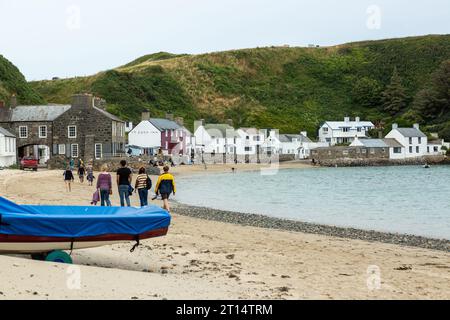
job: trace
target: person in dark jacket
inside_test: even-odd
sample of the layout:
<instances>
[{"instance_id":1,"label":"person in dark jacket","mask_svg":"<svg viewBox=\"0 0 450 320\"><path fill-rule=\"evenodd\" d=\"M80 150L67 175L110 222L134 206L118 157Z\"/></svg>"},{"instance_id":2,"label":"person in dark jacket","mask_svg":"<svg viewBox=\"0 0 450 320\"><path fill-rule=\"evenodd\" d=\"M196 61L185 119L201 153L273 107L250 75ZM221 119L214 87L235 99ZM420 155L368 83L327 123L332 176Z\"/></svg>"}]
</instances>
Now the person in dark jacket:
<instances>
[{"instance_id":1,"label":"person in dark jacket","mask_svg":"<svg viewBox=\"0 0 450 320\"><path fill-rule=\"evenodd\" d=\"M175 182L173 175L169 173L169 167L165 165L163 169L164 173L160 175L157 182L155 186L155 192L157 195L160 194L163 201L163 209L164 209L170 212L169 199L170 194L172 193L175 195L176 191L176 187Z\"/></svg>"},{"instance_id":2,"label":"person in dark jacket","mask_svg":"<svg viewBox=\"0 0 450 320\"><path fill-rule=\"evenodd\" d=\"M63 174L66 187L66 191L71 192L71 184L74 180L74 177L71 169L69 168L71 167L67 167Z\"/></svg>"}]
</instances>

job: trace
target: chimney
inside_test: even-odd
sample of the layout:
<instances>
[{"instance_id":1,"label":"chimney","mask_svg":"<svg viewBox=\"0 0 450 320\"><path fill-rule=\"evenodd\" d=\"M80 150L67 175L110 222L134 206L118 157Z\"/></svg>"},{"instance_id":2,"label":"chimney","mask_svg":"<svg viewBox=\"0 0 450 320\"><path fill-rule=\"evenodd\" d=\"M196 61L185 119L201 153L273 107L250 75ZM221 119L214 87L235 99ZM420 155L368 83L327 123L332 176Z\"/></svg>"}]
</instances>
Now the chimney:
<instances>
[{"instance_id":1,"label":"chimney","mask_svg":"<svg viewBox=\"0 0 450 320\"><path fill-rule=\"evenodd\" d=\"M77 108L81 108L85 109L92 108L94 105L94 97L90 94L76 94L72 96L72 107Z\"/></svg>"},{"instance_id":2,"label":"chimney","mask_svg":"<svg viewBox=\"0 0 450 320\"><path fill-rule=\"evenodd\" d=\"M360 117L356 117L355 120L358 124L360 121Z\"/></svg>"},{"instance_id":3,"label":"chimney","mask_svg":"<svg viewBox=\"0 0 450 320\"><path fill-rule=\"evenodd\" d=\"M10 102L10 107L13 108L17 106L17 97L14 93L11 97Z\"/></svg>"},{"instance_id":4,"label":"chimney","mask_svg":"<svg viewBox=\"0 0 450 320\"><path fill-rule=\"evenodd\" d=\"M103 110L106 110L106 100L98 97L94 97L93 100L94 106Z\"/></svg>"},{"instance_id":5,"label":"chimney","mask_svg":"<svg viewBox=\"0 0 450 320\"><path fill-rule=\"evenodd\" d=\"M182 117L176 117L175 120L176 123L181 126L184 126L184 118Z\"/></svg>"},{"instance_id":6,"label":"chimney","mask_svg":"<svg viewBox=\"0 0 450 320\"><path fill-rule=\"evenodd\" d=\"M226 123L230 126L233 127L233 120L231 119L227 119Z\"/></svg>"},{"instance_id":7,"label":"chimney","mask_svg":"<svg viewBox=\"0 0 450 320\"><path fill-rule=\"evenodd\" d=\"M174 115L171 113L166 113L166 116L165 116L167 120L169 120L173 121L174 119Z\"/></svg>"},{"instance_id":8,"label":"chimney","mask_svg":"<svg viewBox=\"0 0 450 320\"><path fill-rule=\"evenodd\" d=\"M344 120L344 122L348 123L349 121L350 123L350 117L345 117Z\"/></svg>"},{"instance_id":9,"label":"chimney","mask_svg":"<svg viewBox=\"0 0 450 320\"><path fill-rule=\"evenodd\" d=\"M392 129L398 129L398 124L397 123L393 123L392 125Z\"/></svg>"},{"instance_id":10,"label":"chimney","mask_svg":"<svg viewBox=\"0 0 450 320\"><path fill-rule=\"evenodd\" d=\"M380 130L378 132L378 137L379 139L383 139L383 132L384 131Z\"/></svg>"},{"instance_id":11,"label":"chimney","mask_svg":"<svg viewBox=\"0 0 450 320\"><path fill-rule=\"evenodd\" d=\"M308 137L308 135L307 131L301 131L301 133L300 134L305 137Z\"/></svg>"},{"instance_id":12,"label":"chimney","mask_svg":"<svg viewBox=\"0 0 450 320\"><path fill-rule=\"evenodd\" d=\"M143 111L141 115L141 119L142 121L146 121L150 120L150 113L149 111L145 111L144 112Z\"/></svg>"},{"instance_id":13,"label":"chimney","mask_svg":"<svg viewBox=\"0 0 450 320\"><path fill-rule=\"evenodd\" d=\"M420 125L417 123L413 125L414 128L418 130L420 130Z\"/></svg>"}]
</instances>

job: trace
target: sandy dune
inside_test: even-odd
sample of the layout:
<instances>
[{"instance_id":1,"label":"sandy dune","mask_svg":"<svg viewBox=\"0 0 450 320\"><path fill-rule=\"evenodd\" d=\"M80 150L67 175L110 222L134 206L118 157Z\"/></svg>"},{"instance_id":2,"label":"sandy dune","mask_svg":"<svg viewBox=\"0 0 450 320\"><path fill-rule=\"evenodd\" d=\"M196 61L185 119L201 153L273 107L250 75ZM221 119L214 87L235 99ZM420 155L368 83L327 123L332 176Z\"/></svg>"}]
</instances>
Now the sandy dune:
<instances>
[{"instance_id":1,"label":"sandy dune","mask_svg":"<svg viewBox=\"0 0 450 320\"><path fill-rule=\"evenodd\" d=\"M450 299L450 253L322 236L241 226L174 215L171 229L166 237L146 241L133 253L128 252L133 243L128 243L73 252L75 265L71 266L32 261L28 257L0 256L0 299L177 299L347 299ZM49 204L89 204L93 188L76 182L72 193L65 193L61 171L23 172L6 170L0 172L0 194L18 203ZM176 168L175 174L204 173L204 168L193 168ZM207 172L228 171L231 167L213 166L208 168ZM113 204L118 204L117 191L113 197ZM78 289L75 275L81 275ZM135 195L132 202L137 206L138 200Z\"/></svg>"}]
</instances>

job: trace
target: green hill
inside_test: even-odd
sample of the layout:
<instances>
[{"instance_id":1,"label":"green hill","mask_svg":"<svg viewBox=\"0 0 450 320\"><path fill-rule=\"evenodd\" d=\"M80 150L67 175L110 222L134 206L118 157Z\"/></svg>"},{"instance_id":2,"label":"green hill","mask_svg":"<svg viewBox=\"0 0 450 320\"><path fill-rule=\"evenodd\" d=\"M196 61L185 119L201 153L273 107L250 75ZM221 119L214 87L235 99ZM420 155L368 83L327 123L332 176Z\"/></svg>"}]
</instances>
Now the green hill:
<instances>
[{"instance_id":1,"label":"green hill","mask_svg":"<svg viewBox=\"0 0 450 320\"><path fill-rule=\"evenodd\" d=\"M429 36L354 43L322 48L272 47L230 51L199 55L174 55L162 53L142 57L124 66L88 77L36 82L31 83L32 87L48 101L58 103L67 103L74 92L91 92L107 99L109 111L127 120L138 121L142 110L150 110L153 116L163 116L167 111L184 117L191 127L194 120L202 118L211 122L223 122L230 117L237 126L254 126L268 128L278 128L283 132L298 132L306 129L313 135L321 122L327 119L340 119L346 116L357 116L374 121L383 121L387 127L394 120L406 125L416 121L424 121L435 130L441 130L450 119L450 112L445 112L439 116L424 119L413 105L415 95L430 83L433 74L444 61L450 59L450 35ZM394 114L385 111L381 97L383 91L390 82L395 68L398 72L407 97L403 109Z\"/></svg>"},{"instance_id":2,"label":"green hill","mask_svg":"<svg viewBox=\"0 0 450 320\"><path fill-rule=\"evenodd\" d=\"M8 103L12 94L17 94L18 98L18 102L22 104L41 104L46 102L43 99L26 81L24 77L18 69L9 61L0 54L0 100Z\"/></svg>"}]
</instances>

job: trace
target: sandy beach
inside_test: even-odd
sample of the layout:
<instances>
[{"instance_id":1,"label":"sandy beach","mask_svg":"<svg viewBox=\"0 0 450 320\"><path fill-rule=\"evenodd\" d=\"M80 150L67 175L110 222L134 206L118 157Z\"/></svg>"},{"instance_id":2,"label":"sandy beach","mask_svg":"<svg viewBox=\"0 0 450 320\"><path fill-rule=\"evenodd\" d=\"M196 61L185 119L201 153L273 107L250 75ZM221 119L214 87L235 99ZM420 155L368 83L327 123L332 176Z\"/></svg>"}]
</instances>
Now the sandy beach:
<instances>
[{"instance_id":1,"label":"sandy beach","mask_svg":"<svg viewBox=\"0 0 450 320\"><path fill-rule=\"evenodd\" d=\"M0 299L450 299L450 255L448 251L427 249L336 237L239 225L184 216L181 208L175 211L169 233L165 237L147 240L133 253L128 252L134 243L127 243L73 252L74 266L35 261L26 256L0 255ZM15 170L2 170L0 174L0 195L21 204L56 204L89 205L94 188L76 181L72 193L66 193L61 171L26 172ZM229 172L233 166L239 171L260 169L257 165L218 166L209 166L206 171L202 166L174 168L174 175L201 174L213 174L217 172ZM75 288L71 284L73 274L80 272L80 287ZM307 168L308 164L294 163L281 166ZM116 190L112 199L114 206L119 203ZM132 205L139 205L137 194L132 200Z\"/></svg>"}]
</instances>

